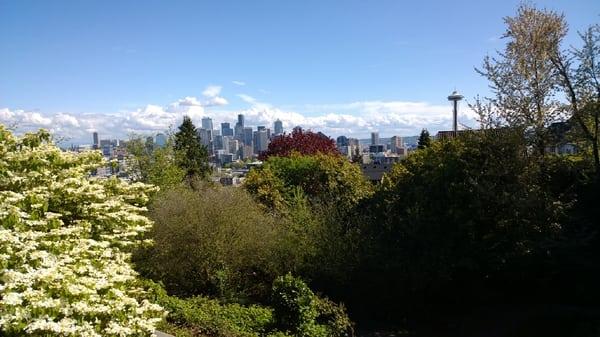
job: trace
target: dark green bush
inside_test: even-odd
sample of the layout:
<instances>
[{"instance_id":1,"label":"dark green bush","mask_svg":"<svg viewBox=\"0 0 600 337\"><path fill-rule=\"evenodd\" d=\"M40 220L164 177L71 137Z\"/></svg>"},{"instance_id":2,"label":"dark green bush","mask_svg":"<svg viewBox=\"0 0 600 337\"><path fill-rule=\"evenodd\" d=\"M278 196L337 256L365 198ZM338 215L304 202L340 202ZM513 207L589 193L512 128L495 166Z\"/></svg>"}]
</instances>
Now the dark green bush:
<instances>
[{"instance_id":1,"label":"dark green bush","mask_svg":"<svg viewBox=\"0 0 600 337\"><path fill-rule=\"evenodd\" d=\"M275 324L278 329L295 333L299 333L309 325L313 324L317 316L316 302L314 293L309 288L301 279L293 277L290 273L286 275L279 277L273 282L272 297L272 305L274 309L274 320Z\"/></svg>"}]
</instances>

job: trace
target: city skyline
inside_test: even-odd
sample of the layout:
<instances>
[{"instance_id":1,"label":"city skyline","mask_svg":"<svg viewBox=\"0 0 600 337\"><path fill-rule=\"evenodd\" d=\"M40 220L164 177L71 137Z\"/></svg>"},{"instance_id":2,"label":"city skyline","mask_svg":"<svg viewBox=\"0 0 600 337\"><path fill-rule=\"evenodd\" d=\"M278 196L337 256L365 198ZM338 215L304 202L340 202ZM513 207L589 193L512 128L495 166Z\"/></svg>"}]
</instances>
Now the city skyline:
<instances>
[{"instance_id":1,"label":"city skyline","mask_svg":"<svg viewBox=\"0 0 600 337\"><path fill-rule=\"evenodd\" d=\"M0 70L0 123L15 125L22 131L43 127L72 142L89 142L89 134L94 131L112 138L126 138L131 133L157 133L179 125L184 115L189 115L198 127L203 117L211 117L216 126L225 121L234 124L237 114L244 113L248 126L271 125L279 118L287 131L297 125L335 137L343 135L364 139L376 131L384 137L395 135L414 136L424 127L433 132L452 129L452 109L446 98L455 88L465 96L459 111L459 123L476 127L475 116L466 106L477 95L488 94L486 81L475 72L474 67L480 66L484 56L502 48L504 28L502 17L513 13L520 1L481 3L474 1L401 3L387 0L372 4L350 0L343 5L311 1L298 5L267 1L252 4L240 2L201 3L182 1L175 4L151 3L142 7L135 2L66 2L0 1L0 45L4 47ZM600 3L593 1L540 0L537 4L564 13L571 27L565 44L576 43L578 32L598 19ZM461 13L456 21L452 12Z\"/></svg>"}]
</instances>

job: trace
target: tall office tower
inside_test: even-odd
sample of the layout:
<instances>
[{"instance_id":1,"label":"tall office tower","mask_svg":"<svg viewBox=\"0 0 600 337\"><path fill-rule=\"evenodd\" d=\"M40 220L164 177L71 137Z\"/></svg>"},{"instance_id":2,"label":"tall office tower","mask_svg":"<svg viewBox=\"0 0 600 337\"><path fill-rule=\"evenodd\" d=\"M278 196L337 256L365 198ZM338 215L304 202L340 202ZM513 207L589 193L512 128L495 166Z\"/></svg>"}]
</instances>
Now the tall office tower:
<instances>
[{"instance_id":1,"label":"tall office tower","mask_svg":"<svg viewBox=\"0 0 600 337\"><path fill-rule=\"evenodd\" d=\"M404 144L402 137L396 136L394 136L390 138L390 151L393 153L399 154L402 152L403 154Z\"/></svg>"},{"instance_id":2,"label":"tall office tower","mask_svg":"<svg viewBox=\"0 0 600 337\"><path fill-rule=\"evenodd\" d=\"M261 131L266 130L266 127L264 126L257 126L257 131Z\"/></svg>"},{"instance_id":3,"label":"tall office tower","mask_svg":"<svg viewBox=\"0 0 600 337\"><path fill-rule=\"evenodd\" d=\"M230 126L230 123L221 123L221 130L222 136L233 136L233 130Z\"/></svg>"},{"instance_id":4,"label":"tall office tower","mask_svg":"<svg viewBox=\"0 0 600 337\"><path fill-rule=\"evenodd\" d=\"M371 145L379 145L380 140L379 139L379 133L377 132L372 132L371 135Z\"/></svg>"},{"instance_id":5,"label":"tall office tower","mask_svg":"<svg viewBox=\"0 0 600 337\"><path fill-rule=\"evenodd\" d=\"M259 154L264 151L268 149L269 140L267 132L264 128L258 130L254 132L254 153Z\"/></svg>"},{"instance_id":6,"label":"tall office tower","mask_svg":"<svg viewBox=\"0 0 600 337\"><path fill-rule=\"evenodd\" d=\"M234 137L239 140L242 141L244 137L244 116L243 114L239 114L237 123L235 124L234 133Z\"/></svg>"},{"instance_id":7,"label":"tall office tower","mask_svg":"<svg viewBox=\"0 0 600 337\"><path fill-rule=\"evenodd\" d=\"M252 146L253 140L253 131L251 127L244 127L243 130L243 136L242 140L245 146Z\"/></svg>"},{"instance_id":8,"label":"tall office tower","mask_svg":"<svg viewBox=\"0 0 600 337\"><path fill-rule=\"evenodd\" d=\"M205 129L212 130L213 128L213 124L212 119L208 117L204 117L203 119L202 117L202 128Z\"/></svg>"},{"instance_id":9,"label":"tall office tower","mask_svg":"<svg viewBox=\"0 0 600 337\"><path fill-rule=\"evenodd\" d=\"M214 150L223 150L224 144L224 137L220 135L214 135L213 138L213 144Z\"/></svg>"},{"instance_id":10,"label":"tall office tower","mask_svg":"<svg viewBox=\"0 0 600 337\"><path fill-rule=\"evenodd\" d=\"M337 136L336 143L337 147L349 146L348 145L348 138L345 136L339 136L338 138Z\"/></svg>"},{"instance_id":11,"label":"tall office tower","mask_svg":"<svg viewBox=\"0 0 600 337\"><path fill-rule=\"evenodd\" d=\"M281 120L277 119L274 123L274 135L277 136L283 134L283 125Z\"/></svg>"},{"instance_id":12,"label":"tall office tower","mask_svg":"<svg viewBox=\"0 0 600 337\"><path fill-rule=\"evenodd\" d=\"M209 153L209 154L213 154L213 141L212 130L202 128L197 130L201 142L207 149Z\"/></svg>"},{"instance_id":13,"label":"tall office tower","mask_svg":"<svg viewBox=\"0 0 600 337\"><path fill-rule=\"evenodd\" d=\"M93 132L93 147L94 149L98 149L99 147L99 143L98 132Z\"/></svg>"}]
</instances>

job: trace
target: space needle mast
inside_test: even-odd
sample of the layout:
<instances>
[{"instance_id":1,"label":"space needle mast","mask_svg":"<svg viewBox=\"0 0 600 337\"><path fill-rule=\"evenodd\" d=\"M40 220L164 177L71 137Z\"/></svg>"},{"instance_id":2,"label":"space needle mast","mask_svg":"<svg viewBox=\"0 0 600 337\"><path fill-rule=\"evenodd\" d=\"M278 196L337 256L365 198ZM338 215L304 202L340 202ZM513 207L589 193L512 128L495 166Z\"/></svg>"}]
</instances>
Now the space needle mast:
<instances>
[{"instance_id":1,"label":"space needle mast","mask_svg":"<svg viewBox=\"0 0 600 337\"><path fill-rule=\"evenodd\" d=\"M457 118L458 106L458 102L464 98L463 96L459 94L455 89L449 97L448 95L448 100L452 102L453 102L453 134L455 138L457 136L458 126Z\"/></svg>"}]
</instances>

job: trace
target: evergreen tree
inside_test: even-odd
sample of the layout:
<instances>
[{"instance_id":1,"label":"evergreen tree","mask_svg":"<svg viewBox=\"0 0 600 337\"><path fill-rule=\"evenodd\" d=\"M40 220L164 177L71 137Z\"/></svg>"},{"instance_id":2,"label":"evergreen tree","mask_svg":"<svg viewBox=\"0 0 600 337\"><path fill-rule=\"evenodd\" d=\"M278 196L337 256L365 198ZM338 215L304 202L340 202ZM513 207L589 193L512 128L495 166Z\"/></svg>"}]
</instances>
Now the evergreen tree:
<instances>
[{"instance_id":1,"label":"evergreen tree","mask_svg":"<svg viewBox=\"0 0 600 337\"><path fill-rule=\"evenodd\" d=\"M182 168L185 172L186 179L190 180L194 178L206 178L210 172L210 168L208 162L208 155L207 150L201 143L200 138L194 125L190 117L184 116L182 124L179 126L179 130L175 135L175 148L178 166Z\"/></svg>"},{"instance_id":2,"label":"evergreen tree","mask_svg":"<svg viewBox=\"0 0 600 337\"><path fill-rule=\"evenodd\" d=\"M428 133L427 129L422 129L421 133L419 137L418 144L418 148L421 149L428 147L431 145L431 138L429 132Z\"/></svg>"}]
</instances>

